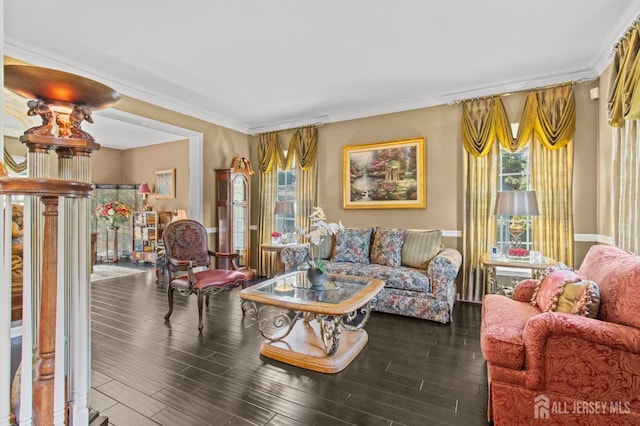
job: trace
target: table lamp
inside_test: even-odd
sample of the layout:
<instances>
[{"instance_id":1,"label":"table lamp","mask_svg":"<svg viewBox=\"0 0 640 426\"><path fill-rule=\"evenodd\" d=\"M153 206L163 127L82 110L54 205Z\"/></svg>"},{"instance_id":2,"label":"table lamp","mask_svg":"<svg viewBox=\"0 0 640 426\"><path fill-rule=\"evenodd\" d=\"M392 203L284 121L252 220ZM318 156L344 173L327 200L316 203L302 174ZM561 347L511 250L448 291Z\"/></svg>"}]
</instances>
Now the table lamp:
<instances>
[{"instance_id":1,"label":"table lamp","mask_svg":"<svg viewBox=\"0 0 640 426\"><path fill-rule=\"evenodd\" d=\"M508 250L508 256L518 258L525 258L529 256L529 250L520 247L521 242L520 238L524 231L523 216L530 216L539 214L538 206L535 191L502 191L497 194L494 215L511 215L511 222L508 228L509 232L512 235L510 248Z\"/></svg>"},{"instance_id":2,"label":"table lamp","mask_svg":"<svg viewBox=\"0 0 640 426\"><path fill-rule=\"evenodd\" d=\"M144 183L141 183L138 189L138 194L141 194L143 198L143 209L144 211L148 211L152 210L153 206L147 203L147 198L151 191L149 186L146 182L142 182Z\"/></svg>"}]
</instances>

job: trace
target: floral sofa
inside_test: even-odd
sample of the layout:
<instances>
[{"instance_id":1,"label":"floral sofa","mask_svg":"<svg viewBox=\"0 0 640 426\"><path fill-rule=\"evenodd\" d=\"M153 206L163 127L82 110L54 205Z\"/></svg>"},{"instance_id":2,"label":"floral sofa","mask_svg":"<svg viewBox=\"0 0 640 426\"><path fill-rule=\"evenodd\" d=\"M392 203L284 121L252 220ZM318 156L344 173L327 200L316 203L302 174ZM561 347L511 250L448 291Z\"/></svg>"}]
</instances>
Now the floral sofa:
<instances>
[{"instance_id":1,"label":"floral sofa","mask_svg":"<svg viewBox=\"0 0 640 426\"><path fill-rule=\"evenodd\" d=\"M379 228L359 228L343 229L331 238L326 238L321 247L312 247L312 257L328 259L328 273L373 277L385 280L385 287L372 301L372 310L414 317L447 323L451 320L451 314L457 294L455 280L461 265L461 255L456 249L442 247L440 230L415 230ZM307 267L306 262L310 255L308 246L298 246L282 249L281 256L286 272Z\"/></svg>"},{"instance_id":2,"label":"floral sofa","mask_svg":"<svg viewBox=\"0 0 640 426\"><path fill-rule=\"evenodd\" d=\"M598 245L591 247L578 271L550 271L542 280L526 280L515 286L513 300L501 295L486 295L483 302L481 333L482 352L487 362L489 385L489 400L488 415L495 425L519 425L538 424L543 420L550 424L640 424L640 257L615 247Z\"/></svg>"}]
</instances>

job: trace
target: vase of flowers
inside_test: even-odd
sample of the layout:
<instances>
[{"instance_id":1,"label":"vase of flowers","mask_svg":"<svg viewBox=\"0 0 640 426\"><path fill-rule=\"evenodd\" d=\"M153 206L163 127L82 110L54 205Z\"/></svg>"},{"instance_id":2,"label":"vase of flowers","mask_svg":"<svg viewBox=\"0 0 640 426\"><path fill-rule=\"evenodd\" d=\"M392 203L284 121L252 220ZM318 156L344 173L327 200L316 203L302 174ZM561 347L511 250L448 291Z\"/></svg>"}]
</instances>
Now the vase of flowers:
<instances>
[{"instance_id":1,"label":"vase of flowers","mask_svg":"<svg viewBox=\"0 0 640 426\"><path fill-rule=\"evenodd\" d=\"M339 231L344 228L341 222L337 223L327 223L325 213L321 207L315 207L313 212L310 216L311 222L308 230L304 234L312 245L319 247L323 240L328 236L335 234ZM323 284L326 279L327 269L326 260L317 258L312 247L310 247L308 264L307 277L312 289L320 289L324 288Z\"/></svg>"},{"instance_id":2,"label":"vase of flowers","mask_svg":"<svg viewBox=\"0 0 640 426\"><path fill-rule=\"evenodd\" d=\"M272 243L274 244L278 244L280 243L282 234L278 231L276 230L271 233Z\"/></svg>"},{"instance_id":3,"label":"vase of flowers","mask_svg":"<svg viewBox=\"0 0 640 426\"><path fill-rule=\"evenodd\" d=\"M100 219L105 220L108 228L117 228L118 222L124 219L128 219L132 213L132 209L128 205L118 201L111 201L100 204L96 208L96 216Z\"/></svg>"}]
</instances>

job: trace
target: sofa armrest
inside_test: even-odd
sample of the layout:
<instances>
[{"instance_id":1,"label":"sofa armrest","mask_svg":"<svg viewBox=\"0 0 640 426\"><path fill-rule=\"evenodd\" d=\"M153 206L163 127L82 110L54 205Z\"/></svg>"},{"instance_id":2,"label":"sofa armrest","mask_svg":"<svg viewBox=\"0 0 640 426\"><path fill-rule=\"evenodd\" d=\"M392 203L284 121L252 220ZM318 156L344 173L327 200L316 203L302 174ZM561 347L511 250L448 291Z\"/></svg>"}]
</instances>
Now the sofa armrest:
<instances>
[{"instance_id":1,"label":"sofa armrest","mask_svg":"<svg viewBox=\"0 0 640 426\"><path fill-rule=\"evenodd\" d=\"M293 246L288 246L283 248L280 254L280 258L284 265L284 272L286 273L298 270L302 265L305 265L308 259L309 249L309 245L297 245Z\"/></svg>"},{"instance_id":2,"label":"sofa armrest","mask_svg":"<svg viewBox=\"0 0 640 426\"><path fill-rule=\"evenodd\" d=\"M438 253L430 262L427 269L427 275L431 278L432 292L438 299L446 299L451 287L455 285L454 281L460 268L462 261L462 256L456 249L450 248L445 248Z\"/></svg>"},{"instance_id":3,"label":"sofa armrest","mask_svg":"<svg viewBox=\"0 0 640 426\"><path fill-rule=\"evenodd\" d=\"M536 288L540 281L536 279L526 279L519 282L514 288L513 294L512 298L515 300L528 303L530 302Z\"/></svg>"},{"instance_id":4,"label":"sofa armrest","mask_svg":"<svg viewBox=\"0 0 640 426\"><path fill-rule=\"evenodd\" d=\"M531 318L523 330L523 341L525 349L526 384L529 389L553 391L591 400L618 398L626 400L640 393L640 383L638 371L640 364L640 329L632 327L569 314L546 312Z\"/></svg>"}]
</instances>

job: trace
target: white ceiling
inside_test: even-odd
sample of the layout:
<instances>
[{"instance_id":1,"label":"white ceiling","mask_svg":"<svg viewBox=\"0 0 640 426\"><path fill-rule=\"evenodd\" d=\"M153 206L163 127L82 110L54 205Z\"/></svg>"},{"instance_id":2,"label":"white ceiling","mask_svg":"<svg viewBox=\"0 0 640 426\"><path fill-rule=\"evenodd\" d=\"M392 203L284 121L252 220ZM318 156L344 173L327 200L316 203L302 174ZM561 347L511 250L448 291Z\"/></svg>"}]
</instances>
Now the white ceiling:
<instances>
[{"instance_id":1,"label":"white ceiling","mask_svg":"<svg viewBox=\"0 0 640 426\"><path fill-rule=\"evenodd\" d=\"M325 123L449 103L463 98L514 91L571 80L596 79L612 59L613 45L640 13L640 0L394 0L326 0L313 2L298 0L213 0L209 1L127 0L81 3L66 0L4 1L5 55L41 66L77 73L101 82L126 95L249 134L315 123ZM121 140L125 147L134 145L130 138ZM113 129L114 123L93 124ZM136 134L137 143L145 137ZM94 135L92 128L82 125Z\"/></svg>"}]
</instances>

